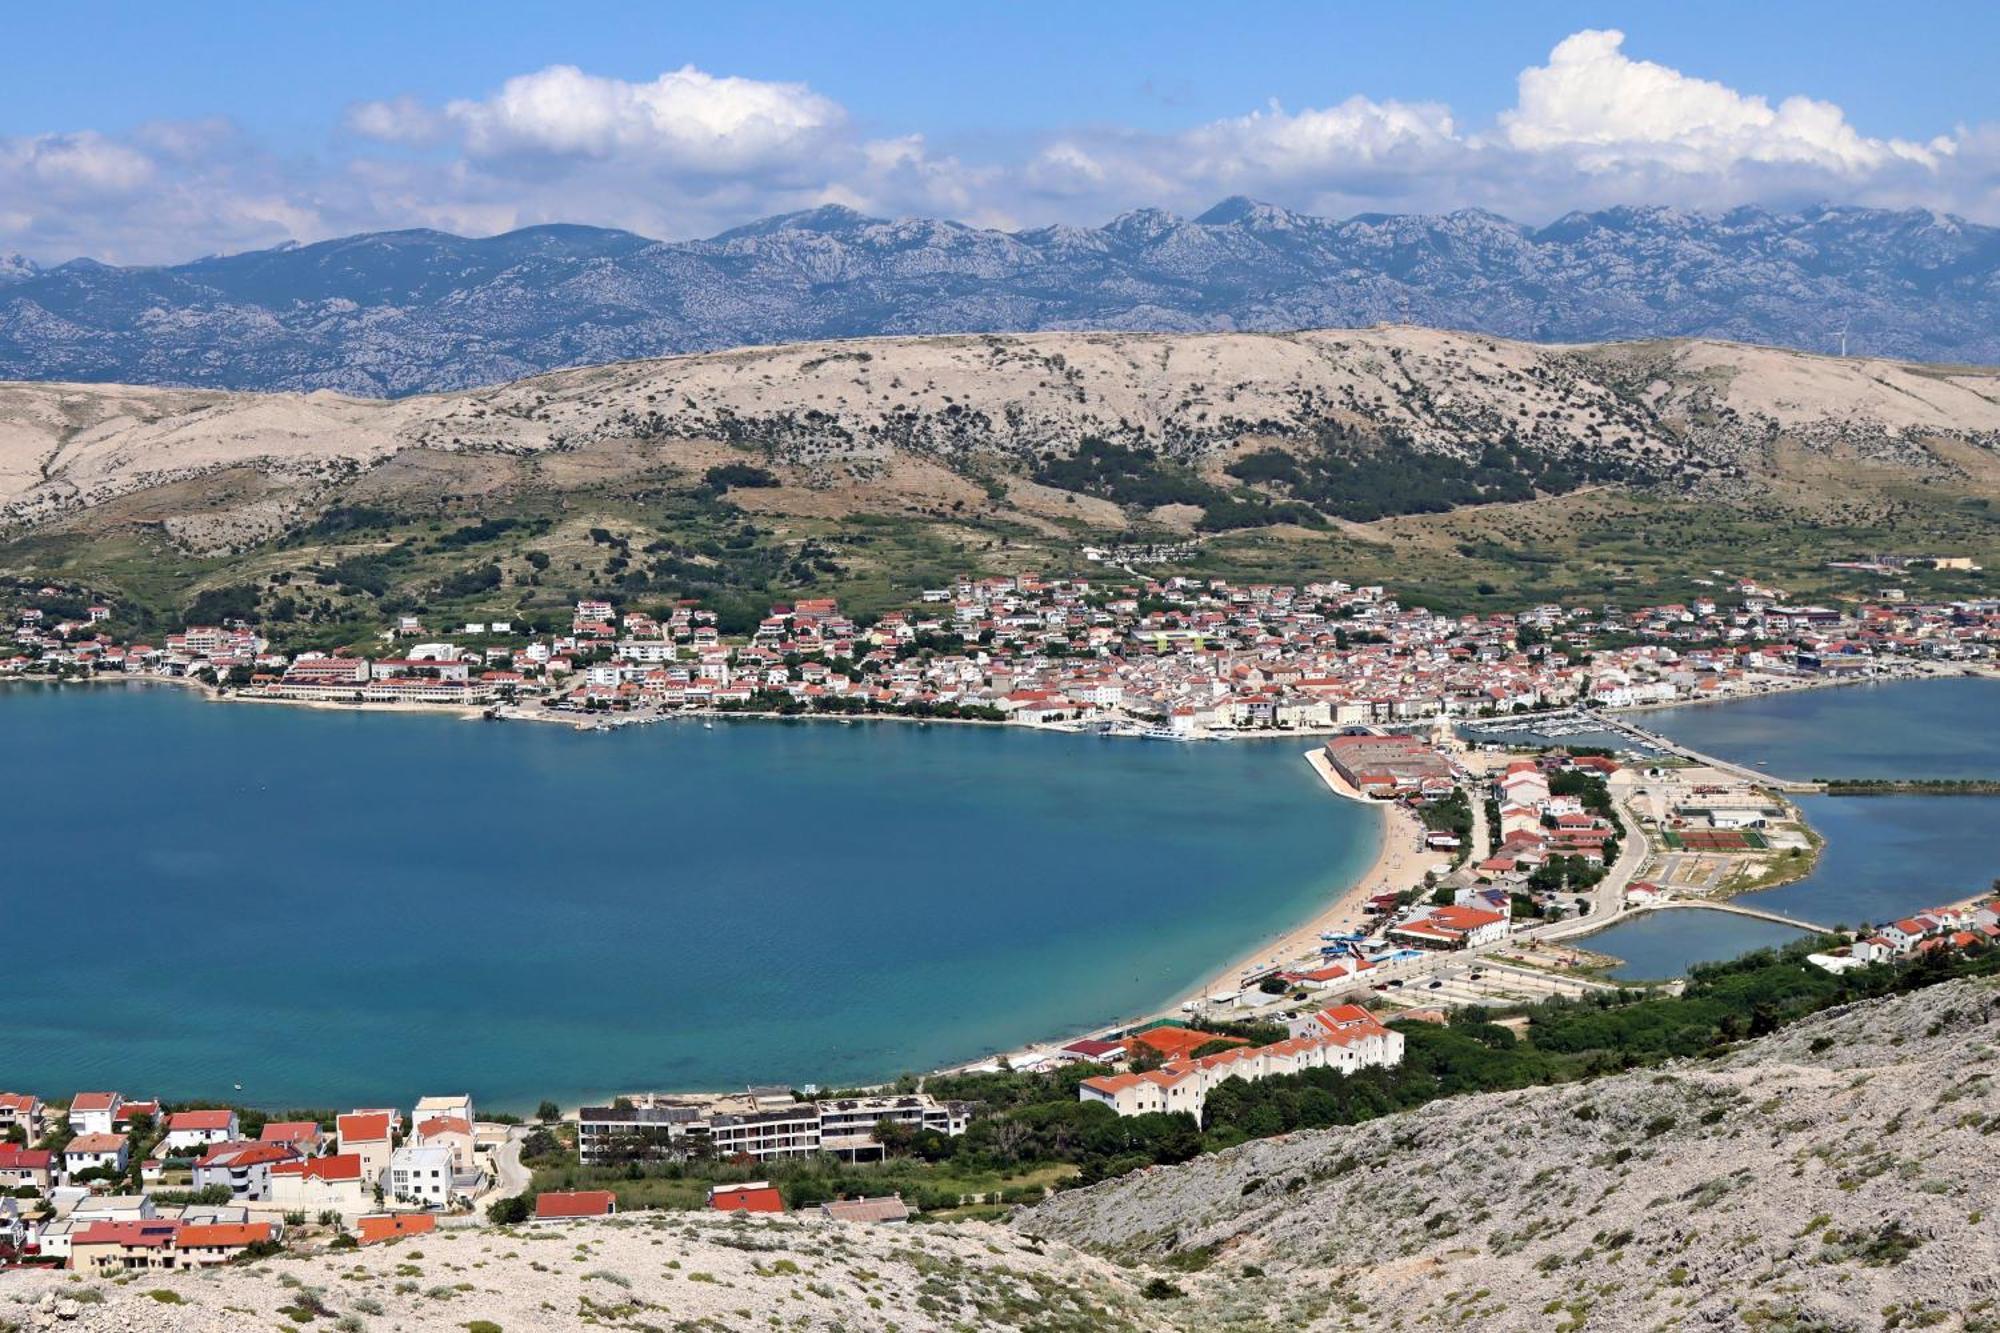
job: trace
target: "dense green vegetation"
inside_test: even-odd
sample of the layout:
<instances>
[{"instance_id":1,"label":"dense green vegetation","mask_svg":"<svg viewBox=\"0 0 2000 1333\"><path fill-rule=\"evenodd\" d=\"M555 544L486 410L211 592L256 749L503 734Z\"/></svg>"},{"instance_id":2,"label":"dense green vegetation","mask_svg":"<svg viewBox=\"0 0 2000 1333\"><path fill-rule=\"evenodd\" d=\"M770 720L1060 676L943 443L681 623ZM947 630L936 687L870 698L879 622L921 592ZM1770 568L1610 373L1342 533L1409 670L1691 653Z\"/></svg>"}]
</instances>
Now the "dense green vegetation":
<instances>
[{"instance_id":1,"label":"dense green vegetation","mask_svg":"<svg viewBox=\"0 0 2000 1333\"><path fill-rule=\"evenodd\" d=\"M1487 444L1472 461L1418 450L1405 432L1391 427L1372 437L1341 423L1329 423L1309 448L1294 453L1274 448L1247 455L1228 466L1229 474L1248 483L1272 486L1324 514L1364 522L1395 515L1442 512L1468 505L1531 500L1539 494L1564 494L1592 481L1643 480L1630 465L1611 457L1564 460L1524 447L1511 438Z\"/></svg>"},{"instance_id":2,"label":"dense green vegetation","mask_svg":"<svg viewBox=\"0 0 2000 1333\"><path fill-rule=\"evenodd\" d=\"M1232 494L1207 482L1186 467L1165 461L1152 451L1111 443L1094 437L1084 440L1074 454L1066 457L1045 453L1033 470L1033 478L1042 484L1104 498L1130 509L1147 510L1164 505L1200 506L1204 513L1196 526L1209 531L1224 531L1289 523L1323 527L1324 519L1309 505L1278 501L1249 490Z\"/></svg>"},{"instance_id":3,"label":"dense green vegetation","mask_svg":"<svg viewBox=\"0 0 2000 1333\"><path fill-rule=\"evenodd\" d=\"M850 1166L827 1160L764 1163L701 1161L582 1168L552 1155L537 1162L537 1188L602 1187L618 1191L622 1206L702 1206L708 1183L771 1177L797 1206L838 1194L896 1190L928 1209L949 1209L974 1198L1015 1201L1036 1197L1042 1187L1091 1182L1294 1130L1353 1124L1450 1096L1577 1081L1671 1059L1705 1057L1833 1006L1920 988L1959 976L2000 974L2000 951L1934 952L1906 964L1873 966L1836 976L1803 961L1822 941L1803 942L1693 969L1682 996L1610 991L1585 1000L1555 1000L1513 1011L1529 1019L1524 1037L1495 1021L1506 1012L1461 1010L1448 1025L1399 1022L1407 1046L1401 1066L1346 1075L1328 1069L1248 1083L1232 1079L1208 1094L1204 1126L1185 1115L1116 1116L1106 1106L1077 1100L1078 1083L1105 1070L1087 1064L1034 1073L1007 1071L934 1076L921 1085L936 1097L977 1102L985 1111L959 1139L934 1133L882 1132L891 1157L881 1164Z\"/></svg>"}]
</instances>

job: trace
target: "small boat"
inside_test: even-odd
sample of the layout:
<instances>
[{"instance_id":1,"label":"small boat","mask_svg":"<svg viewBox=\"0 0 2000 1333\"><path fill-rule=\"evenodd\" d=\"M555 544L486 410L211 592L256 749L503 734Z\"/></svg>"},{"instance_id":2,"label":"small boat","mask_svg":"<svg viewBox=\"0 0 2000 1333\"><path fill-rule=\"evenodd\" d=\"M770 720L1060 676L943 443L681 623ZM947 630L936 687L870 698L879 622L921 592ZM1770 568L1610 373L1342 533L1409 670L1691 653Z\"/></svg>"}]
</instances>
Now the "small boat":
<instances>
[{"instance_id":1,"label":"small boat","mask_svg":"<svg viewBox=\"0 0 2000 1333\"><path fill-rule=\"evenodd\" d=\"M703 728L707 730L713 730L714 728L712 722L703 722Z\"/></svg>"}]
</instances>

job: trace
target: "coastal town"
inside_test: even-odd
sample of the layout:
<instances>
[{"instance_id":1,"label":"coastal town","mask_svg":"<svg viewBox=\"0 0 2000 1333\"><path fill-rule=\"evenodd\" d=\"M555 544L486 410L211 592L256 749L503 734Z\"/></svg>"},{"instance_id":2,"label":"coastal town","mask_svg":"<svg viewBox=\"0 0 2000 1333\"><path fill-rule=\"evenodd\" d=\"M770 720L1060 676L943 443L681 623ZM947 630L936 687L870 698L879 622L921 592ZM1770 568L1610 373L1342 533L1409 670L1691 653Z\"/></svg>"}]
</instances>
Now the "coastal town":
<instances>
[{"instance_id":1,"label":"coastal town","mask_svg":"<svg viewBox=\"0 0 2000 1333\"><path fill-rule=\"evenodd\" d=\"M1451 617L1403 606L1388 589L1329 581L1297 587L1176 578L1105 581L1024 576L964 580L865 622L827 598L776 605L752 633L729 638L699 605L644 610L584 599L558 631L493 620L440 628L406 615L365 650L282 651L252 624L189 625L150 642L120 631L112 605L61 615L62 589L22 598L0 674L30 682L177 681L225 701L388 710L416 708L598 728L686 715L881 716L1068 730L1178 742L1293 732L1330 795L1382 811L1382 844L1373 867L1313 920L1223 971L1172 1010L988 1057L934 1079L1049 1077L1081 1114L1146 1124L1178 1119L1209 1131L1214 1100L1272 1079L1348 1079L1398 1070L1411 1034L1465 1011L1509 1013L1618 991L1580 939L1614 922L1682 906L1761 914L1733 898L1805 874L1818 846L1780 779L1684 750L1638 729L1621 710L1862 680L1987 670L2000 624L2000 603L1881 600L1833 611L1743 579L1689 605L1536 607L1509 616ZM535 1120L477 1114L469 1094L279 1120L246 1109L85 1090L51 1104L32 1092L0 1095L0 1261L62 1266L98 1276L219 1264L292 1246L366 1245L462 1226L584 1222L618 1212L618 1183L571 1175L728 1165L692 1205L728 1212L802 1211L866 1225L954 1214L959 1199L906 1200L899 1191L820 1198L747 1174L820 1159L858 1170L978 1136L996 1108L918 1083L829 1094L777 1085L724 1093L639 1091L565 1114L547 1102ZM1832 974L2000 943L2000 901L1968 900L1879 924L1784 921L1823 938L1811 965Z\"/></svg>"},{"instance_id":2,"label":"coastal town","mask_svg":"<svg viewBox=\"0 0 2000 1333\"><path fill-rule=\"evenodd\" d=\"M237 699L480 710L493 716L617 722L691 713L740 712L956 718L1178 739L1504 717L1568 707L1629 708L1884 676L1984 668L2000 635L2000 600L1918 603L1899 594L1837 608L1798 603L1753 579L1716 580L1716 593L1681 605L1538 605L1510 614L1451 616L1403 605L1390 589L1331 580L1294 586L1180 577L1145 579L1045 578L1026 573L925 590L916 606L861 620L827 598L776 604L751 634L725 639L715 614L689 602L645 609L580 599L567 625L538 629L503 618L440 626L404 614L373 643L336 651L284 651L248 622L186 626L151 643L118 631L116 607L96 602L64 616L65 589L26 590L11 614L12 649L0 649L0 678L143 678L200 681Z\"/></svg>"}]
</instances>

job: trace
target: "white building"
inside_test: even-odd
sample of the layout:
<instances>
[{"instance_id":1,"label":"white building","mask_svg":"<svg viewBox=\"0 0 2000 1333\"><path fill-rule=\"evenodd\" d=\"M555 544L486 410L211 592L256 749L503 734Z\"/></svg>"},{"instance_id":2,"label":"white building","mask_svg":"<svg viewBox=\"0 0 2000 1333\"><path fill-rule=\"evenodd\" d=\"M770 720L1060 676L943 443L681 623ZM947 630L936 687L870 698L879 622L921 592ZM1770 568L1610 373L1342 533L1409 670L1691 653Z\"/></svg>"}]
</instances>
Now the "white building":
<instances>
[{"instance_id":1,"label":"white building","mask_svg":"<svg viewBox=\"0 0 2000 1333\"><path fill-rule=\"evenodd\" d=\"M126 1171L129 1161L129 1145L126 1136L107 1133L86 1133L76 1135L63 1150L63 1166L71 1181L81 1172L100 1168L120 1172Z\"/></svg>"},{"instance_id":2,"label":"white building","mask_svg":"<svg viewBox=\"0 0 2000 1333\"><path fill-rule=\"evenodd\" d=\"M73 1097L68 1112L69 1128L76 1134L111 1134L114 1130L114 1122L124 1100L118 1092L79 1092Z\"/></svg>"},{"instance_id":3,"label":"white building","mask_svg":"<svg viewBox=\"0 0 2000 1333\"><path fill-rule=\"evenodd\" d=\"M1175 1060L1158 1070L1090 1078L1079 1085L1079 1100L1104 1103L1121 1117L1154 1113L1187 1113L1200 1123L1209 1091L1232 1077L1250 1081L1317 1068L1334 1068L1349 1074L1368 1067L1394 1067L1403 1059L1404 1039L1358 1005L1340 1005L1294 1021L1292 1038L1263 1047L1238 1047L1193 1060Z\"/></svg>"},{"instance_id":4,"label":"white building","mask_svg":"<svg viewBox=\"0 0 2000 1333\"><path fill-rule=\"evenodd\" d=\"M371 1190L380 1187L389 1168L393 1147L392 1113L385 1111L357 1111L338 1117L336 1121L339 1153L355 1155L360 1159L364 1184Z\"/></svg>"},{"instance_id":5,"label":"white building","mask_svg":"<svg viewBox=\"0 0 2000 1333\"><path fill-rule=\"evenodd\" d=\"M271 1202L277 1206L315 1213L326 1208L357 1215L374 1206L374 1183L364 1179L363 1158L354 1154L339 1154L276 1164L271 1169Z\"/></svg>"},{"instance_id":6,"label":"white building","mask_svg":"<svg viewBox=\"0 0 2000 1333\"><path fill-rule=\"evenodd\" d=\"M169 1116L164 1146L169 1154L239 1138L239 1121L235 1111L223 1109L176 1112Z\"/></svg>"},{"instance_id":7,"label":"white building","mask_svg":"<svg viewBox=\"0 0 2000 1333\"><path fill-rule=\"evenodd\" d=\"M395 1150L391 1157L385 1192L395 1201L441 1208L449 1206L453 1193L453 1163L450 1149L442 1147L418 1147L406 1145Z\"/></svg>"}]
</instances>

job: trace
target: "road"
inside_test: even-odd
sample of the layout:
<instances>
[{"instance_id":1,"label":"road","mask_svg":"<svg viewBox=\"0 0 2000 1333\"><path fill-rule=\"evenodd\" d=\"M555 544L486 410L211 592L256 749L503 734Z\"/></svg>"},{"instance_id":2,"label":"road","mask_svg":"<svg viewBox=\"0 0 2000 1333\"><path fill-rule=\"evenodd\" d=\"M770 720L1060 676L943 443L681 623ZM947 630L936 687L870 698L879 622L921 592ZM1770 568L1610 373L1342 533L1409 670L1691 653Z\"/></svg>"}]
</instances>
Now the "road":
<instances>
[{"instance_id":1,"label":"road","mask_svg":"<svg viewBox=\"0 0 2000 1333\"><path fill-rule=\"evenodd\" d=\"M529 1127L517 1125L509 1128L506 1140L494 1149L492 1157L497 1183L481 1200L482 1204L526 1194L532 1182L532 1174L521 1161L522 1143L529 1131Z\"/></svg>"}]
</instances>

